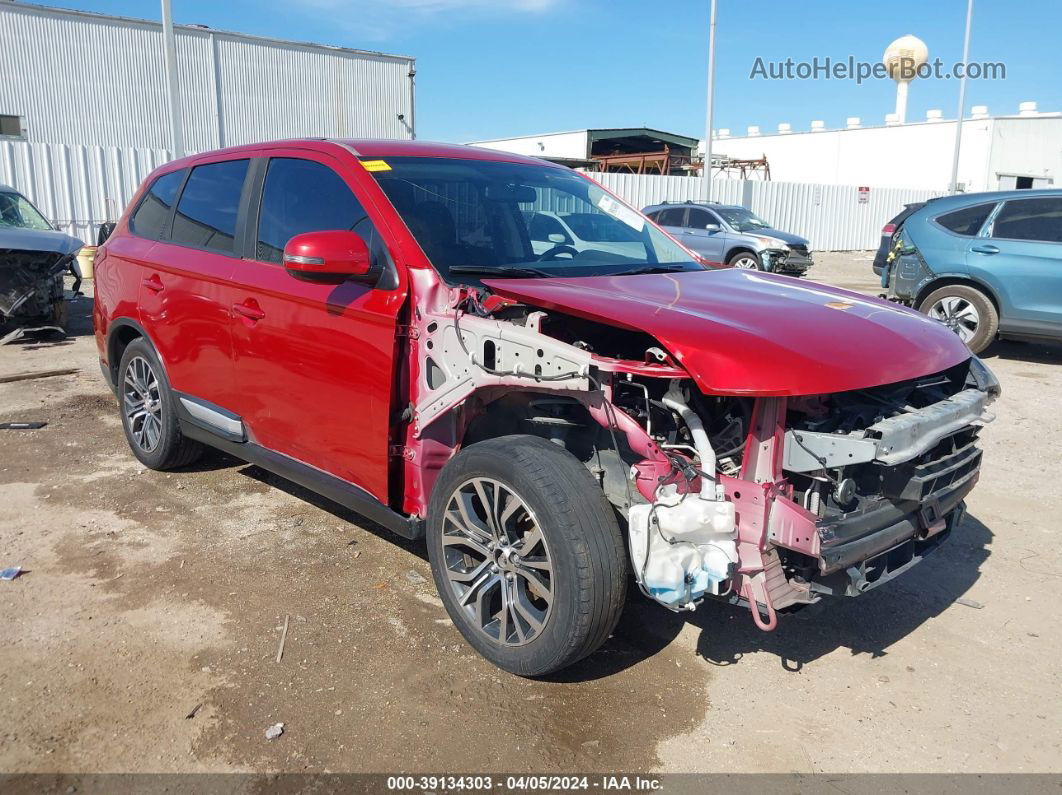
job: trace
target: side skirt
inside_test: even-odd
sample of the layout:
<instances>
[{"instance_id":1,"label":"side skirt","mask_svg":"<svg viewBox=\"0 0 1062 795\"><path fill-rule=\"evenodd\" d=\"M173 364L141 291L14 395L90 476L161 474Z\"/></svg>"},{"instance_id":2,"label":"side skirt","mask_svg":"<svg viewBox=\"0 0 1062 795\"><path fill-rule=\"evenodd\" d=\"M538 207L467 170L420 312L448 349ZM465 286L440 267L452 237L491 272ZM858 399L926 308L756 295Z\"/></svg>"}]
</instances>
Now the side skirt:
<instances>
[{"instance_id":1,"label":"side skirt","mask_svg":"<svg viewBox=\"0 0 1062 795\"><path fill-rule=\"evenodd\" d=\"M255 465L306 488L381 525L404 538L416 540L424 537L424 521L397 513L357 486L284 455L249 441L237 441L226 438L193 422L189 422L185 411L178 403L182 434Z\"/></svg>"}]
</instances>

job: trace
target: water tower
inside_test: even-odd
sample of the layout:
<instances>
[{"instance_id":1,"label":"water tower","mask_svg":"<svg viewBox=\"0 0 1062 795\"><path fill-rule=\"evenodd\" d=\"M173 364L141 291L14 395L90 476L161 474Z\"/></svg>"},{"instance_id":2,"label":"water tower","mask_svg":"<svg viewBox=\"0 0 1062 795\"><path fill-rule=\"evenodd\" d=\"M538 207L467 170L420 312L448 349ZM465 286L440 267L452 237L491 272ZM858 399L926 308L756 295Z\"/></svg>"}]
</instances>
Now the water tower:
<instances>
[{"instance_id":1,"label":"water tower","mask_svg":"<svg viewBox=\"0 0 1062 795\"><path fill-rule=\"evenodd\" d=\"M896 106L895 111L900 124L905 123L907 101L909 84L917 75L917 70L928 61L928 49L926 44L915 36L908 34L893 41L885 50L883 61L891 78L897 83Z\"/></svg>"}]
</instances>

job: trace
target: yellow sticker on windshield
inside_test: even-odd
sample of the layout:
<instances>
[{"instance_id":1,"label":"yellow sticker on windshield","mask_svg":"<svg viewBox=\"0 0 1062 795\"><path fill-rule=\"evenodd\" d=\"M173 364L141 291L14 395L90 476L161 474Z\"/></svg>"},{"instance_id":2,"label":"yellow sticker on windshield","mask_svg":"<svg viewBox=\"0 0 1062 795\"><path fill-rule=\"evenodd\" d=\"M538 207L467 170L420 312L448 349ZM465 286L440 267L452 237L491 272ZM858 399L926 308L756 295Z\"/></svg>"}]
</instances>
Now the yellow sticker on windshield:
<instances>
[{"instance_id":1,"label":"yellow sticker on windshield","mask_svg":"<svg viewBox=\"0 0 1062 795\"><path fill-rule=\"evenodd\" d=\"M366 160L361 162L365 169L370 172L388 171L392 170L391 166L384 160Z\"/></svg>"}]
</instances>

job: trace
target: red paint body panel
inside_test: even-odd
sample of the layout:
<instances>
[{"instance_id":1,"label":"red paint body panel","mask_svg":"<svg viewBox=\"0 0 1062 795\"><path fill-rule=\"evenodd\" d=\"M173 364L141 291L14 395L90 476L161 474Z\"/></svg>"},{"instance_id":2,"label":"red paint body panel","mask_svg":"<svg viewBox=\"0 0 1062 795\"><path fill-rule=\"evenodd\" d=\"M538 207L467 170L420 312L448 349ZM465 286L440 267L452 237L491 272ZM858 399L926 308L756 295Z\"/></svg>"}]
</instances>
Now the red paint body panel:
<instances>
[{"instance_id":1,"label":"red paint body panel","mask_svg":"<svg viewBox=\"0 0 1062 795\"><path fill-rule=\"evenodd\" d=\"M727 270L629 276L541 279L493 279L485 282L496 293L538 306L629 329L644 331L656 338L686 369L705 393L771 396L806 395L852 390L891 383L943 370L968 359L971 353L953 332L923 315L891 303L807 281L749 271ZM831 303L847 308L830 308Z\"/></svg>"}]
</instances>

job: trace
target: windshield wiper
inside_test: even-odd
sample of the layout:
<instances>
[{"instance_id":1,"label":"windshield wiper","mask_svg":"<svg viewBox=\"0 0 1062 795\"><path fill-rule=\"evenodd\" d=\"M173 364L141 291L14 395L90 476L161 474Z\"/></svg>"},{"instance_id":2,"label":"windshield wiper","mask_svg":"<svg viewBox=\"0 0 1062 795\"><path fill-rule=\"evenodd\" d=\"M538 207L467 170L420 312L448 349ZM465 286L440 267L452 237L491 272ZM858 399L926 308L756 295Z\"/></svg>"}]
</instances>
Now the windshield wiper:
<instances>
[{"instance_id":1,"label":"windshield wiper","mask_svg":"<svg viewBox=\"0 0 1062 795\"><path fill-rule=\"evenodd\" d=\"M656 264L651 264L631 270L618 272L610 275L636 275L656 273L678 272L687 270L686 265Z\"/></svg>"},{"instance_id":2,"label":"windshield wiper","mask_svg":"<svg viewBox=\"0 0 1062 795\"><path fill-rule=\"evenodd\" d=\"M448 269L449 274L478 275L513 277L529 276L538 277L549 277L555 274L543 270L525 267L486 266L456 265Z\"/></svg>"}]
</instances>

